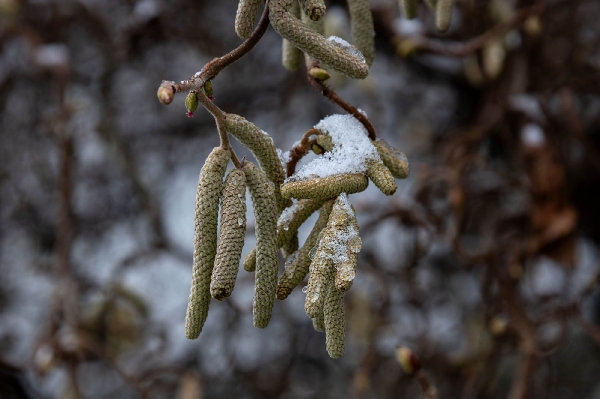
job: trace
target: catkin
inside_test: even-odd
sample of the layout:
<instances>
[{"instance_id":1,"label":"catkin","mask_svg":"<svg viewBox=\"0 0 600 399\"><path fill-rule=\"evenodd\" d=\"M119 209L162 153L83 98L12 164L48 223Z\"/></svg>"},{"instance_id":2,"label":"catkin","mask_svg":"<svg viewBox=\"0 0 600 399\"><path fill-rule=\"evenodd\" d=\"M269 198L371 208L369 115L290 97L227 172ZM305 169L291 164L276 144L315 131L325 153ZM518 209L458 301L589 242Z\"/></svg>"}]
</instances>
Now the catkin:
<instances>
[{"instance_id":1,"label":"catkin","mask_svg":"<svg viewBox=\"0 0 600 399\"><path fill-rule=\"evenodd\" d=\"M243 263L243 267L245 271L250 272L254 272L256 268L256 248L253 248L246 256L244 259Z\"/></svg>"},{"instance_id":2,"label":"catkin","mask_svg":"<svg viewBox=\"0 0 600 399\"><path fill-rule=\"evenodd\" d=\"M281 246L280 246L282 253L283 257L287 259L290 255L297 251L299 247L299 243L298 234L296 231L289 240Z\"/></svg>"},{"instance_id":3,"label":"catkin","mask_svg":"<svg viewBox=\"0 0 600 399\"><path fill-rule=\"evenodd\" d=\"M317 21L312 20L303 10L301 13L301 21L310 29L317 33L321 36L325 36L325 18L322 18ZM311 56L305 53L305 63L308 69L312 68L311 62L312 64Z\"/></svg>"},{"instance_id":4,"label":"catkin","mask_svg":"<svg viewBox=\"0 0 600 399\"><path fill-rule=\"evenodd\" d=\"M235 21L235 30L238 36L242 39L247 39L251 36L256 18L257 17L262 0L239 0Z\"/></svg>"},{"instance_id":5,"label":"catkin","mask_svg":"<svg viewBox=\"0 0 600 399\"><path fill-rule=\"evenodd\" d=\"M314 226L304 244L296 253L294 257L287 262L284 272L279 280L277 288L277 298L280 300L286 299L296 286L304 279L308 272L311 262L310 254L318 243L318 237L327 224L334 200L329 200L323 204L320 210L319 216Z\"/></svg>"},{"instance_id":6,"label":"catkin","mask_svg":"<svg viewBox=\"0 0 600 399\"><path fill-rule=\"evenodd\" d=\"M363 173L347 173L345 174L336 175L320 178L316 178L286 183L281 186L281 193L284 198L310 199L323 198L332 198L344 192L349 194L364 191L368 185L368 179Z\"/></svg>"},{"instance_id":7,"label":"catkin","mask_svg":"<svg viewBox=\"0 0 600 399\"><path fill-rule=\"evenodd\" d=\"M436 25L438 29L443 32L447 31L451 23L453 0L437 0L435 11L436 19Z\"/></svg>"},{"instance_id":8,"label":"catkin","mask_svg":"<svg viewBox=\"0 0 600 399\"><path fill-rule=\"evenodd\" d=\"M210 287L211 296L218 300L222 300L230 296L234 288L243 247L246 227L246 206L245 202L246 180L244 172L240 169L232 169L228 174L223 185L219 240Z\"/></svg>"},{"instance_id":9,"label":"catkin","mask_svg":"<svg viewBox=\"0 0 600 399\"><path fill-rule=\"evenodd\" d=\"M307 54L328 65L332 68L352 78L359 79L364 79L368 74L368 66L364 61L340 48L331 43L318 33L299 21L292 15L288 11L291 6L292 0L272 0L269 4L269 14L272 26L282 37L290 41L293 45Z\"/></svg>"},{"instance_id":10,"label":"catkin","mask_svg":"<svg viewBox=\"0 0 600 399\"><path fill-rule=\"evenodd\" d=\"M284 212L283 215L278 222L277 230L278 246L283 247L287 242L291 240L293 236L301 225L315 212L320 208L327 199L325 198L318 198L316 199L307 199L301 200L290 210L291 216Z\"/></svg>"},{"instance_id":11,"label":"catkin","mask_svg":"<svg viewBox=\"0 0 600 399\"><path fill-rule=\"evenodd\" d=\"M323 332L325 331L324 314L322 311L318 316L312 319L314 329L319 332Z\"/></svg>"},{"instance_id":12,"label":"catkin","mask_svg":"<svg viewBox=\"0 0 600 399\"><path fill-rule=\"evenodd\" d=\"M328 353L331 358L338 358L342 356L345 350L345 325L344 300L345 292L338 291L330 284L329 288L326 294L323 308L324 318L324 324L326 336L326 348Z\"/></svg>"},{"instance_id":13,"label":"catkin","mask_svg":"<svg viewBox=\"0 0 600 399\"><path fill-rule=\"evenodd\" d=\"M251 151L269 180L275 184L275 194L277 202L277 209L281 212L284 206L284 202L281 198L279 187L283 182L285 175L272 138L255 125L239 115L231 114L227 114L226 119L226 128L237 140Z\"/></svg>"},{"instance_id":14,"label":"catkin","mask_svg":"<svg viewBox=\"0 0 600 399\"><path fill-rule=\"evenodd\" d=\"M298 0L302 6L303 11L311 20L315 21L319 21L325 14L326 10L326 6L324 0Z\"/></svg>"},{"instance_id":15,"label":"catkin","mask_svg":"<svg viewBox=\"0 0 600 399\"><path fill-rule=\"evenodd\" d=\"M387 167L395 178L404 179L409 175L409 164L406 156L401 152L382 139L378 139L371 142L377 149L381 159L386 167Z\"/></svg>"},{"instance_id":16,"label":"catkin","mask_svg":"<svg viewBox=\"0 0 600 399\"><path fill-rule=\"evenodd\" d=\"M355 234L352 235L345 244L347 253L347 260L343 260L336 265L335 285L335 289L339 291L348 291L352 285L356 274L358 255L362 246L362 240L358 234L359 228L354 209L351 205L351 212L347 212L347 225Z\"/></svg>"},{"instance_id":17,"label":"catkin","mask_svg":"<svg viewBox=\"0 0 600 399\"><path fill-rule=\"evenodd\" d=\"M353 45L362 53L365 58L366 63L370 66L373 61L375 53L374 34L374 26L370 6L368 0L348 0L349 9L351 21L351 28L353 40Z\"/></svg>"},{"instance_id":18,"label":"catkin","mask_svg":"<svg viewBox=\"0 0 600 399\"><path fill-rule=\"evenodd\" d=\"M290 71L295 71L299 67L302 62L302 52L298 49L286 39L283 39L282 52L282 63L285 68ZM293 0L290 12L296 19L301 19L301 14L300 5L297 0Z\"/></svg>"},{"instance_id":19,"label":"catkin","mask_svg":"<svg viewBox=\"0 0 600 399\"><path fill-rule=\"evenodd\" d=\"M384 194L389 196L394 194L397 189L397 186L395 182L394 177L388 168L384 164L382 161L368 160L368 168L366 174L373 182Z\"/></svg>"},{"instance_id":20,"label":"catkin","mask_svg":"<svg viewBox=\"0 0 600 399\"><path fill-rule=\"evenodd\" d=\"M431 11L435 13L437 2L437 0L424 0L424 1L426 5Z\"/></svg>"},{"instance_id":21,"label":"catkin","mask_svg":"<svg viewBox=\"0 0 600 399\"><path fill-rule=\"evenodd\" d=\"M413 19L417 17L418 15L418 0L400 0L400 8L406 19Z\"/></svg>"},{"instance_id":22,"label":"catkin","mask_svg":"<svg viewBox=\"0 0 600 399\"><path fill-rule=\"evenodd\" d=\"M246 179L253 203L256 225L256 235L257 239L256 252L256 262L255 289L253 305L253 321L255 326L259 328L265 328L268 324L272 313L277 283L278 262L277 253L277 212L275 196L273 186L262 171L252 163L246 162L242 169L246 175Z\"/></svg>"},{"instance_id":23,"label":"catkin","mask_svg":"<svg viewBox=\"0 0 600 399\"><path fill-rule=\"evenodd\" d=\"M185 330L186 336L190 339L196 339L199 335L207 316L210 300L210 282L216 253L219 201L221 194L223 177L231 155L229 151L217 147L212 150L205 162L200 173L195 203L195 214L194 219L195 225L194 242L193 273L186 317Z\"/></svg>"}]
</instances>

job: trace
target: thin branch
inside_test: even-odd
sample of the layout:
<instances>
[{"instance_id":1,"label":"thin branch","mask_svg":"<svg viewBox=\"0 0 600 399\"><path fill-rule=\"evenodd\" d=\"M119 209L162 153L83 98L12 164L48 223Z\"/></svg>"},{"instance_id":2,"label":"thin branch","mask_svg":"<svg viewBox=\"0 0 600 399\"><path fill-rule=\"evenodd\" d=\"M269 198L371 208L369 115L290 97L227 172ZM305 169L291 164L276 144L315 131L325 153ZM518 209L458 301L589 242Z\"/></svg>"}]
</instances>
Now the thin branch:
<instances>
[{"instance_id":1,"label":"thin branch","mask_svg":"<svg viewBox=\"0 0 600 399\"><path fill-rule=\"evenodd\" d=\"M316 142L315 140L310 140L311 135L317 135L322 134L321 130L313 128L305 132L300 142L289 151L290 156L290 160L286 165L286 176L288 177L292 176L295 172L297 164L309 151Z\"/></svg>"},{"instance_id":2,"label":"thin branch","mask_svg":"<svg viewBox=\"0 0 600 399\"><path fill-rule=\"evenodd\" d=\"M438 394L437 389L428 374L424 370L420 370L415 374L415 378L421 387L423 394L423 399L438 399Z\"/></svg>"},{"instance_id":3,"label":"thin branch","mask_svg":"<svg viewBox=\"0 0 600 399\"><path fill-rule=\"evenodd\" d=\"M368 135L371 140L376 140L376 132L374 127L368 118L356 108L344 100L331 89L322 82L316 79L308 73L307 78L310 84L325 97L352 115L361 122L368 132Z\"/></svg>"}]
</instances>

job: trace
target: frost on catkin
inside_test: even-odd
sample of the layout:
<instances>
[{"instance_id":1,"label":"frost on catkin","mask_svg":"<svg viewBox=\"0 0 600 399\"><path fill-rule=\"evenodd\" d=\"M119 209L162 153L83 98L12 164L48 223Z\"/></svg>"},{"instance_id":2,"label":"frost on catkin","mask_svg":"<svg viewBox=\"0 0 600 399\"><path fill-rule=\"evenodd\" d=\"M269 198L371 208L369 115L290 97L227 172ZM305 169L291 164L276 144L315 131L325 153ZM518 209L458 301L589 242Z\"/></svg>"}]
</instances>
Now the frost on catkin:
<instances>
[{"instance_id":1,"label":"frost on catkin","mask_svg":"<svg viewBox=\"0 0 600 399\"><path fill-rule=\"evenodd\" d=\"M365 58L366 63L370 66L373 61L375 53L374 34L374 26L370 6L368 0L348 0L349 9L351 21L351 28L353 40L353 45L362 53Z\"/></svg>"},{"instance_id":2,"label":"frost on catkin","mask_svg":"<svg viewBox=\"0 0 600 399\"><path fill-rule=\"evenodd\" d=\"M279 189L280 186L283 182L285 175L281 162L279 158L272 138L255 125L239 115L231 114L227 114L226 119L226 129L231 134L242 144L250 150L256 159L269 180L275 184L275 194L277 202L277 208L280 212L284 206Z\"/></svg>"},{"instance_id":3,"label":"frost on catkin","mask_svg":"<svg viewBox=\"0 0 600 399\"><path fill-rule=\"evenodd\" d=\"M326 6L324 0L299 0L302 6L303 11L311 20L315 21L319 21L325 14L326 10Z\"/></svg>"},{"instance_id":4,"label":"frost on catkin","mask_svg":"<svg viewBox=\"0 0 600 399\"><path fill-rule=\"evenodd\" d=\"M282 63L285 68L290 71L295 71L299 67L302 62L303 55L301 51L298 49L286 39L283 39L282 52ZM293 1L290 13L297 19L301 19L301 13L300 6L298 1Z\"/></svg>"},{"instance_id":5,"label":"frost on catkin","mask_svg":"<svg viewBox=\"0 0 600 399\"><path fill-rule=\"evenodd\" d=\"M344 300L345 292L335 290L332 285L330 285L325 297L323 313L324 313L324 324L326 336L326 348L328 353L331 358L338 358L342 356L345 350L345 327Z\"/></svg>"},{"instance_id":6,"label":"frost on catkin","mask_svg":"<svg viewBox=\"0 0 600 399\"><path fill-rule=\"evenodd\" d=\"M382 139L378 139L371 142L377 149L381 159L386 167L387 167L395 178L403 179L408 177L410 169L407 157L403 153L392 146Z\"/></svg>"},{"instance_id":7,"label":"frost on catkin","mask_svg":"<svg viewBox=\"0 0 600 399\"><path fill-rule=\"evenodd\" d=\"M418 0L400 0L400 8L406 19L413 19L417 17L418 15Z\"/></svg>"},{"instance_id":8,"label":"frost on catkin","mask_svg":"<svg viewBox=\"0 0 600 399\"><path fill-rule=\"evenodd\" d=\"M278 265L277 226L277 210L274 190L273 186L262 171L252 163L246 162L242 169L246 175L246 179L253 203L255 218L257 243L256 248L256 262L255 289L253 305L253 317L254 325L259 328L264 328L268 325L272 312L276 292Z\"/></svg>"},{"instance_id":9,"label":"frost on catkin","mask_svg":"<svg viewBox=\"0 0 600 399\"><path fill-rule=\"evenodd\" d=\"M222 300L230 296L233 290L239 267L246 229L246 206L245 202L246 180L244 172L240 169L232 169L228 174L223 185L219 240L210 287L211 296L218 300Z\"/></svg>"},{"instance_id":10,"label":"frost on catkin","mask_svg":"<svg viewBox=\"0 0 600 399\"><path fill-rule=\"evenodd\" d=\"M329 200L322 205L319 216L314 226L304 244L301 248L286 261L285 270L279 280L277 288L277 298L280 300L286 299L293 290L305 277L308 273L311 262L311 250L314 254L315 247L318 243L318 237L327 224L334 200Z\"/></svg>"},{"instance_id":11,"label":"frost on catkin","mask_svg":"<svg viewBox=\"0 0 600 399\"><path fill-rule=\"evenodd\" d=\"M332 68L352 78L359 79L364 79L368 74L368 65L359 58L353 55L341 48L337 47L318 33L299 21L292 15L288 11L292 5L292 0L272 0L269 4L269 14L272 26L282 37L290 41L293 45L307 54L328 65Z\"/></svg>"},{"instance_id":12,"label":"frost on catkin","mask_svg":"<svg viewBox=\"0 0 600 399\"><path fill-rule=\"evenodd\" d=\"M210 299L210 283L216 252L219 202L222 188L222 182L231 153L218 147L212 150L200 172L195 204L195 213L194 220L195 224L194 241L193 273L186 317L185 332L188 339L196 339L199 335L207 316Z\"/></svg>"},{"instance_id":13,"label":"frost on catkin","mask_svg":"<svg viewBox=\"0 0 600 399\"><path fill-rule=\"evenodd\" d=\"M239 0L235 21L235 30L238 36L242 39L247 39L251 36L254 26L255 21L257 17L262 0Z\"/></svg>"},{"instance_id":14,"label":"frost on catkin","mask_svg":"<svg viewBox=\"0 0 600 399\"><path fill-rule=\"evenodd\" d=\"M359 235L359 228L355 212L353 206L346 207L347 222L345 226L344 238L345 240L344 244L346 253L346 257L341 259L339 263L336 264L335 289L339 291L348 291L352 285L356 274L358 255L362 247L362 241Z\"/></svg>"},{"instance_id":15,"label":"frost on catkin","mask_svg":"<svg viewBox=\"0 0 600 399\"><path fill-rule=\"evenodd\" d=\"M381 161L367 160L368 168L366 174L381 191L386 195L393 195L397 189L394 177L388 168Z\"/></svg>"},{"instance_id":16,"label":"frost on catkin","mask_svg":"<svg viewBox=\"0 0 600 399\"><path fill-rule=\"evenodd\" d=\"M368 179L363 173L346 173L344 174L336 175L320 178L316 178L286 183L281 186L281 193L284 198L310 199L325 198L332 198L342 193L346 193L350 194L364 191L368 185Z\"/></svg>"}]
</instances>

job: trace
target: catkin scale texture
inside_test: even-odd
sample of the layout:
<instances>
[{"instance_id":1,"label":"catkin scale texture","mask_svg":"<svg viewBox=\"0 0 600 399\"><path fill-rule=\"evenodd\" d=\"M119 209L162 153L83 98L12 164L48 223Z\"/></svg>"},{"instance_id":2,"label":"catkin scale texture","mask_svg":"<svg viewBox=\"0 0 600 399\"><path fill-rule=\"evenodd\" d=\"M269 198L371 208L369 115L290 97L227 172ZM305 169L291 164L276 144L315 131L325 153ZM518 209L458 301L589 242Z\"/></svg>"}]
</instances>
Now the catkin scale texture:
<instances>
[{"instance_id":1,"label":"catkin scale texture","mask_svg":"<svg viewBox=\"0 0 600 399\"><path fill-rule=\"evenodd\" d=\"M303 57L302 52L298 49L286 39L283 39L282 50L282 63L285 68L290 71L295 71L301 65ZM292 4L290 12L296 19L301 19L301 13L300 6L299 2L295 0Z\"/></svg>"},{"instance_id":2,"label":"catkin scale texture","mask_svg":"<svg viewBox=\"0 0 600 399\"><path fill-rule=\"evenodd\" d=\"M289 220L279 221L277 226L278 246L283 247L286 243L290 241L301 225L315 212L322 206L326 199L322 198L315 199L307 199L298 201L298 203L295 207L292 215Z\"/></svg>"},{"instance_id":3,"label":"catkin scale texture","mask_svg":"<svg viewBox=\"0 0 600 399\"><path fill-rule=\"evenodd\" d=\"M323 308L324 318L324 324L326 336L326 350L331 358L338 358L342 356L345 350L345 326L344 301L345 292L335 290L330 283L325 299Z\"/></svg>"},{"instance_id":4,"label":"catkin scale texture","mask_svg":"<svg viewBox=\"0 0 600 399\"><path fill-rule=\"evenodd\" d=\"M257 17L262 0L239 0L235 21L235 30L238 36L242 39L247 39L251 36L254 26L255 21Z\"/></svg>"},{"instance_id":5,"label":"catkin scale texture","mask_svg":"<svg viewBox=\"0 0 600 399\"><path fill-rule=\"evenodd\" d=\"M384 165L387 167L395 178L403 179L409 176L409 165L406 156L401 152L393 147L384 140L382 139L378 139L371 142L376 148Z\"/></svg>"},{"instance_id":6,"label":"catkin scale texture","mask_svg":"<svg viewBox=\"0 0 600 399\"><path fill-rule=\"evenodd\" d=\"M436 19L436 25L439 30L443 32L447 31L450 26L451 21L452 13L453 0L437 0L435 11Z\"/></svg>"},{"instance_id":7,"label":"catkin scale texture","mask_svg":"<svg viewBox=\"0 0 600 399\"><path fill-rule=\"evenodd\" d=\"M342 193L347 193L349 194L364 191L368 185L368 179L363 173L348 173L320 178L316 178L286 183L281 186L281 193L284 198L311 199L322 198L332 198L337 196Z\"/></svg>"},{"instance_id":8,"label":"catkin scale texture","mask_svg":"<svg viewBox=\"0 0 600 399\"><path fill-rule=\"evenodd\" d=\"M374 26L370 6L368 0L348 0L349 9L351 21L351 28L353 40L353 45L362 53L365 58L367 65L371 65L373 61L375 53L374 34Z\"/></svg>"},{"instance_id":9,"label":"catkin scale texture","mask_svg":"<svg viewBox=\"0 0 600 399\"><path fill-rule=\"evenodd\" d=\"M230 296L234 288L244 243L246 224L246 206L245 202L246 180L244 172L240 169L232 169L228 174L223 185L219 239L215 261L211 279L210 290L212 297L218 300L222 300Z\"/></svg>"},{"instance_id":10,"label":"catkin scale texture","mask_svg":"<svg viewBox=\"0 0 600 399\"><path fill-rule=\"evenodd\" d=\"M252 163L246 162L242 168L246 176L246 181L252 198L256 223L256 234L257 238L256 257L255 291L253 305L253 321L255 326L259 328L265 328L268 324L272 313L277 285L278 260L277 253L278 249L277 242L277 220L278 214L273 186L262 171Z\"/></svg>"},{"instance_id":11,"label":"catkin scale texture","mask_svg":"<svg viewBox=\"0 0 600 399\"><path fill-rule=\"evenodd\" d=\"M326 6L324 0L299 0L300 4L301 2L303 12L313 21L319 21L325 14L326 10Z\"/></svg>"},{"instance_id":12,"label":"catkin scale texture","mask_svg":"<svg viewBox=\"0 0 600 399\"><path fill-rule=\"evenodd\" d=\"M253 248L246 256L244 259L243 263L243 267L245 271L250 272L254 272L256 268L256 248Z\"/></svg>"},{"instance_id":13,"label":"catkin scale texture","mask_svg":"<svg viewBox=\"0 0 600 399\"><path fill-rule=\"evenodd\" d=\"M381 161L377 161L369 160L368 163L367 175L373 182L384 194L389 196L394 194L397 189L394 177L388 168Z\"/></svg>"},{"instance_id":14,"label":"catkin scale texture","mask_svg":"<svg viewBox=\"0 0 600 399\"><path fill-rule=\"evenodd\" d=\"M285 175L272 138L255 125L239 115L231 114L227 114L226 119L226 129L231 134L242 144L250 150L257 160L261 168L264 172L269 180L274 183L277 203L277 210L282 211L284 204L279 189L284 180Z\"/></svg>"},{"instance_id":15,"label":"catkin scale texture","mask_svg":"<svg viewBox=\"0 0 600 399\"><path fill-rule=\"evenodd\" d=\"M327 41L324 37L296 19L295 17L288 12L291 6L292 0L272 0L269 4L269 14L272 26L282 37L290 41L293 45L307 54L328 65L332 68L352 78L359 79L364 79L368 74L368 65L360 59L353 55Z\"/></svg>"},{"instance_id":16,"label":"catkin scale texture","mask_svg":"<svg viewBox=\"0 0 600 399\"><path fill-rule=\"evenodd\" d=\"M196 339L199 335L207 316L210 299L210 283L216 252L219 202L222 188L222 182L231 154L230 152L218 147L212 150L200 172L195 204L195 214L194 219L195 223L194 242L193 273L186 317L185 332L188 339Z\"/></svg>"},{"instance_id":17,"label":"catkin scale texture","mask_svg":"<svg viewBox=\"0 0 600 399\"><path fill-rule=\"evenodd\" d=\"M333 204L334 200L329 200L322 205L318 218L303 246L298 251L295 256L286 266L284 272L279 280L277 288L277 298L280 300L286 299L293 290L305 277L308 273L311 262L310 253L318 243L319 234L326 227Z\"/></svg>"}]
</instances>

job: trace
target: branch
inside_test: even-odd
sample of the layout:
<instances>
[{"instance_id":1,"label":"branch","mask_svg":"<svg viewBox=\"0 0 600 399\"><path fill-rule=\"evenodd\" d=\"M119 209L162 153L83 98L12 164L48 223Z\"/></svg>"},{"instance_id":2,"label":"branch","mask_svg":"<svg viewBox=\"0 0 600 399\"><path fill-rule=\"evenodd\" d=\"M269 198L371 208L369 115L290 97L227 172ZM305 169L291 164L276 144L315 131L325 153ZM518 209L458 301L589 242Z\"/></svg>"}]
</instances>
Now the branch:
<instances>
[{"instance_id":1,"label":"branch","mask_svg":"<svg viewBox=\"0 0 600 399\"><path fill-rule=\"evenodd\" d=\"M291 157L286 166L286 177L290 177L294 174L296 170L296 166L300 159L308 153L312 146L316 142L313 140L309 140L310 136L322 134L322 132L318 129L313 128L305 132L300 142L289 151Z\"/></svg>"}]
</instances>

